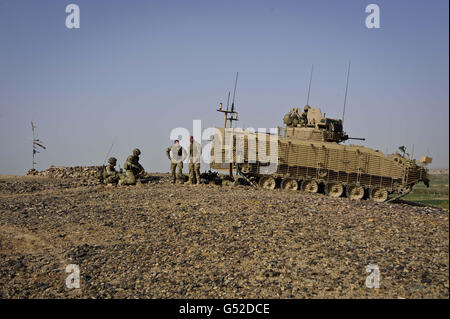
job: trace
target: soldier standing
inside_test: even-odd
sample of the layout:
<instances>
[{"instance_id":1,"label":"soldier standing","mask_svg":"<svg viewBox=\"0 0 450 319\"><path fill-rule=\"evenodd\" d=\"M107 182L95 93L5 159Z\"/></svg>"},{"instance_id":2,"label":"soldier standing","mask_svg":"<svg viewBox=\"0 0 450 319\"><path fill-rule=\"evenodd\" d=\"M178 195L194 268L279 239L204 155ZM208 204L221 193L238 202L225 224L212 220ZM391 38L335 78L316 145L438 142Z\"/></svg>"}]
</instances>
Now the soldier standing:
<instances>
[{"instance_id":1,"label":"soldier standing","mask_svg":"<svg viewBox=\"0 0 450 319\"><path fill-rule=\"evenodd\" d=\"M139 155L142 154L140 150L136 148L136 149L133 150L133 154L128 157L124 165L124 169L126 170L125 175L124 177L120 179L119 184L120 185L132 185L136 184L136 176L141 175L145 172L143 167L139 162Z\"/></svg>"},{"instance_id":2,"label":"soldier standing","mask_svg":"<svg viewBox=\"0 0 450 319\"><path fill-rule=\"evenodd\" d=\"M181 181L183 178L182 170L183 166L183 162L187 155L187 153L185 149L179 144L179 140L175 140L173 145L168 147L166 150L166 154L168 158L171 162L170 170L171 170L172 181L173 185L175 183L177 178ZM178 167L178 171L176 175L175 172Z\"/></svg>"},{"instance_id":3,"label":"soldier standing","mask_svg":"<svg viewBox=\"0 0 450 319\"><path fill-rule=\"evenodd\" d=\"M189 153L190 157L189 164L189 181L184 184L195 184L199 185L200 183L200 165L201 151L201 147L200 143L196 142L193 137L194 136L190 136L190 142Z\"/></svg>"},{"instance_id":4,"label":"soldier standing","mask_svg":"<svg viewBox=\"0 0 450 319\"><path fill-rule=\"evenodd\" d=\"M117 159L111 156L108 160L108 164L105 169L103 175L103 183L106 184L115 184L119 182L120 177L119 173L115 170L116 162L117 164Z\"/></svg>"}]
</instances>

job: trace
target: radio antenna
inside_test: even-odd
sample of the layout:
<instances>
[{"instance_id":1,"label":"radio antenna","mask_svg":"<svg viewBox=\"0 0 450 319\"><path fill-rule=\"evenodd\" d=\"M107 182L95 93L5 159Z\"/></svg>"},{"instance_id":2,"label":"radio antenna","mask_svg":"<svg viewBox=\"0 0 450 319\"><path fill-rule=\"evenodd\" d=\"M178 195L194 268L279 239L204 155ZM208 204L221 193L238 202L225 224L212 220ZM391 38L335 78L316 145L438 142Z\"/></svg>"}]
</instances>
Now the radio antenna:
<instances>
[{"instance_id":1,"label":"radio antenna","mask_svg":"<svg viewBox=\"0 0 450 319\"><path fill-rule=\"evenodd\" d=\"M310 78L308 90L307 99L306 105L309 105L310 92L311 88L312 80L314 65L312 65L311 69Z\"/></svg>"},{"instance_id":2,"label":"radio antenna","mask_svg":"<svg viewBox=\"0 0 450 319\"><path fill-rule=\"evenodd\" d=\"M232 102L231 109L231 110L228 109L230 97L230 90L228 93L227 109L225 110L222 109L222 103L219 104L219 109L216 110L223 113L224 113L224 128L227 129L227 122L229 122L229 126L228 128L232 129L232 122L234 121L238 121L238 114L234 109L235 98L237 85L238 77L238 73L237 71L236 76L235 83ZM233 178L233 165L231 162L229 165L229 176Z\"/></svg>"},{"instance_id":3,"label":"radio antenna","mask_svg":"<svg viewBox=\"0 0 450 319\"><path fill-rule=\"evenodd\" d=\"M37 164L35 161L35 154L37 153L41 153L37 150L37 146L45 150L46 148L41 140L37 139L35 135L35 130L37 127L31 120L32 136L33 134L32 145L32 170L35 170L35 164Z\"/></svg>"},{"instance_id":4,"label":"radio antenna","mask_svg":"<svg viewBox=\"0 0 450 319\"><path fill-rule=\"evenodd\" d=\"M342 125L344 122L345 110L347 101L347 97L349 81L349 77L350 71L351 61L349 61L347 73L346 88L345 92L344 103L342 119Z\"/></svg>"},{"instance_id":5,"label":"radio antenna","mask_svg":"<svg viewBox=\"0 0 450 319\"><path fill-rule=\"evenodd\" d=\"M234 107L235 97L237 85L238 77L238 73L237 71L236 76L234 90L232 103L231 108L232 113L234 111Z\"/></svg>"},{"instance_id":6,"label":"radio antenna","mask_svg":"<svg viewBox=\"0 0 450 319\"><path fill-rule=\"evenodd\" d=\"M105 157L105 159L103 163L103 167L105 165L108 157L113 147L114 143L112 143Z\"/></svg>"},{"instance_id":7,"label":"radio antenna","mask_svg":"<svg viewBox=\"0 0 450 319\"><path fill-rule=\"evenodd\" d=\"M226 110L222 108L222 103L219 104L219 109L216 110L223 113L224 113L224 128L227 128L227 122L229 122L229 128L233 127L232 126L232 122L234 121L238 121L238 114L235 110L235 105L234 107L238 77L238 73L237 71L236 76L235 83L232 102L231 106L231 110L229 110L229 102L231 93L229 90L228 95L227 107Z\"/></svg>"}]
</instances>

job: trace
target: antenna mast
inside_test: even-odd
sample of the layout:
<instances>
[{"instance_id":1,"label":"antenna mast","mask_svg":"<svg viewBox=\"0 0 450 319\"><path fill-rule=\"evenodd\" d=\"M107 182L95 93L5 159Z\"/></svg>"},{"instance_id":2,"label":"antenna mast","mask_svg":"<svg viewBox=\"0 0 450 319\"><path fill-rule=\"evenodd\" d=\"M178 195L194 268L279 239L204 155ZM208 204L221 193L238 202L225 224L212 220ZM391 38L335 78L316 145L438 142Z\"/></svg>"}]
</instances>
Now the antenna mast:
<instances>
[{"instance_id":1,"label":"antenna mast","mask_svg":"<svg viewBox=\"0 0 450 319\"><path fill-rule=\"evenodd\" d=\"M47 149L46 148L43 144L43 142L36 138L35 135L35 129L37 126L36 127L32 121L31 120L32 136L33 136L32 141L32 169L35 170L35 164L37 164L35 161L35 154L37 153L41 153L36 149L36 145L37 146L43 149Z\"/></svg>"},{"instance_id":2,"label":"antenna mast","mask_svg":"<svg viewBox=\"0 0 450 319\"><path fill-rule=\"evenodd\" d=\"M36 152L34 143L35 139L35 131L36 125L35 127L33 123L31 120L32 136L32 150L33 148L32 157L32 167L33 171L35 169L34 165L36 164L35 161L35 154L37 151Z\"/></svg>"},{"instance_id":3,"label":"antenna mast","mask_svg":"<svg viewBox=\"0 0 450 319\"><path fill-rule=\"evenodd\" d=\"M238 71L236 74L235 83L232 102L231 109L231 110L228 109L230 96L230 91L228 94L227 109L225 110L224 111L222 103L219 104L219 108L216 111L224 113L224 127L226 130L227 126L227 122L229 122L229 128L233 127L232 126L232 122L234 121L238 121L238 113L234 110L235 108L235 98L237 86L238 76ZM229 173L230 177L233 177L233 165L231 162L229 165Z\"/></svg>"},{"instance_id":4,"label":"antenna mast","mask_svg":"<svg viewBox=\"0 0 450 319\"><path fill-rule=\"evenodd\" d=\"M349 82L349 75L350 71L351 61L349 61L347 73L346 88L345 92L344 103L342 119L342 125L344 122L345 111L347 99L348 88Z\"/></svg>"},{"instance_id":5,"label":"antenna mast","mask_svg":"<svg viewBox=\"0 0 450 319\"><path fill-rule=\"evenodd\" d=\"M312 79L314 66L313 64L311 68L310 78L308 90L307 100L306 105L309 105L310 92L312 81Z\"/></svg>"},{"instance_id":6,"label":"antenna mast","mask_svg":"<svg viewBox=\"0 0 450 319\"><path fill-rule=\"evenodd\" d=\"M224 128L228 128L227 127L227 122L229 122L229 126L228 127L231 128L232 126L232 122L234 121L238 121L238 113L234 111L235 105L234 106L235 100L235 98L237 86L238 77L238 73L237 71L236 76L234 90L231 108L231 110L229 110L228 105L229 107L230 92L228 92L228 96L227 107L225 111L221 102L219 105L219 109L218 107L217 111L224 113Z\"/></svg>"},{"instance_id":7,"label":"antenna mast","mask_svg":"<svg viewBox=\"0 0 450 319\"><path fill-rule=\"evenodd\" d=\"M238 71L236 74L235 84L234 88L233 99L232 103L231 110L234 111L234 107L235 97L237 85L238 77Z\"/></svg>"}]
</instances>

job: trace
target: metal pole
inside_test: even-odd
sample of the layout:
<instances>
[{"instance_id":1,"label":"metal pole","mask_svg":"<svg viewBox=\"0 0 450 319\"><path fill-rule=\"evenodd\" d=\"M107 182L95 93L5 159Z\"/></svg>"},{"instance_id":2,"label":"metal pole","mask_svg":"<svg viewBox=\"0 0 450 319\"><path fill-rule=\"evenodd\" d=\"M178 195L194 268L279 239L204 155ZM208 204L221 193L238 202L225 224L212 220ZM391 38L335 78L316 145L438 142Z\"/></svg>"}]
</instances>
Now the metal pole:
<instances>
[{"instance_id":1,"label":"metal pole","mask_svg":"<svg viewBox=\"0 0 450 319\"><path fill-rule=\"evenodd\" d=\"M350 68L351 62L349 61L347 73L346 89L345 92L344 103L342 119L342 124L344 123L345 109L346 108L347 96L348 91L349 79Z\"/></svg>"},{"instance_id":2,"label":"metal pole","mask_svg":"<svg viewBox=\"0 0 450 319\"><path fill-rule=\"evenodd\" d=\"M236 74L235 84L233 96L232 105L232 111L234 111L234 107L235 97L237 85L238 77L238 71Z\"/></svg>"},{"instance_id":3,"label":"metal pole","mask_svg":"<svg viewBox=\"0 0 450 319\"><path fill-rule=\"evenodd\" d=\"M32 134L32 167L33 171L35 168L35 164L34 160L35 156L35 127L32 121L31 120Z\"/></svg>"},{"instance_id":4,"label":"metal pole","mask_svg":"<svg viewBox=\"0 0 450 319\"><path fill-rule=\"evenodd\" d=\"M312 65L310 76L310 78L308 90L307 100L306 105L309 105L310 91L312 82L313 70L314 66Z\"/></svg>"}]
</instances>

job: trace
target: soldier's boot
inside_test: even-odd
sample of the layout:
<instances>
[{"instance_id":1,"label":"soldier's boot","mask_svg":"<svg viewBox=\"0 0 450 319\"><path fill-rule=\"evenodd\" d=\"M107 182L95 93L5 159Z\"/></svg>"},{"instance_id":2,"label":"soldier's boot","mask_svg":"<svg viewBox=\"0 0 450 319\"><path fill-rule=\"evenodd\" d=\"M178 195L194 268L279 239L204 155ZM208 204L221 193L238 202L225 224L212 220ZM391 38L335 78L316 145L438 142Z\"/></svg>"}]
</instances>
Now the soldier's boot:
<instances>
[{"instance_id":1,"label":"soldier's boot","mask_svg":"<svg viewBox=\"0 0 450 319\"><path fill-rule=\"evenodd\" d=\"M185 183L185 178L183 174L177 174L176 178L178 182L178 183L183 184Z\"/></svg>"},{"instance_id":2,"label":"soldier's boot","mask_svg":"<svg viewBox=\"0 0 450 319\"><path fill-rule=\"evenodd\" d=\"M190 179L183 184L189 185L193 185L194 183L193 179L189 178Z\"/></svg>"},{"instance_id":3,"label":"soldier's boot","mask_svg":"<svg viewBox=\"0 0 450 319\"><path fill-rule=\"evenodd\" d=\"M195 174L195 179L196 183L194 184L199 185L201 184L200 179L200 178L199 174Z\"/></svg>"},{"instance_id":4,"label":"soldier's boot","mask_svg":"<svg viewBox=\"0 0 450 319\"><path fill-rule=\"evenodd\" d=\"M196 182L197 186L198 185L202 184L200 182L200 164L195 164L194 169L194 174Z\"/></svg>"},{"instance_id":5,"label":"soldier's boot","mask_svg":"<svg viewBox=\"0 0 450 319\"><path fill-rule=\"evenodd\" d=\"M123 179L120 179L118 183L118 186L120 186L124 184L124 183Z\"/></svg>"}]
</instances>

